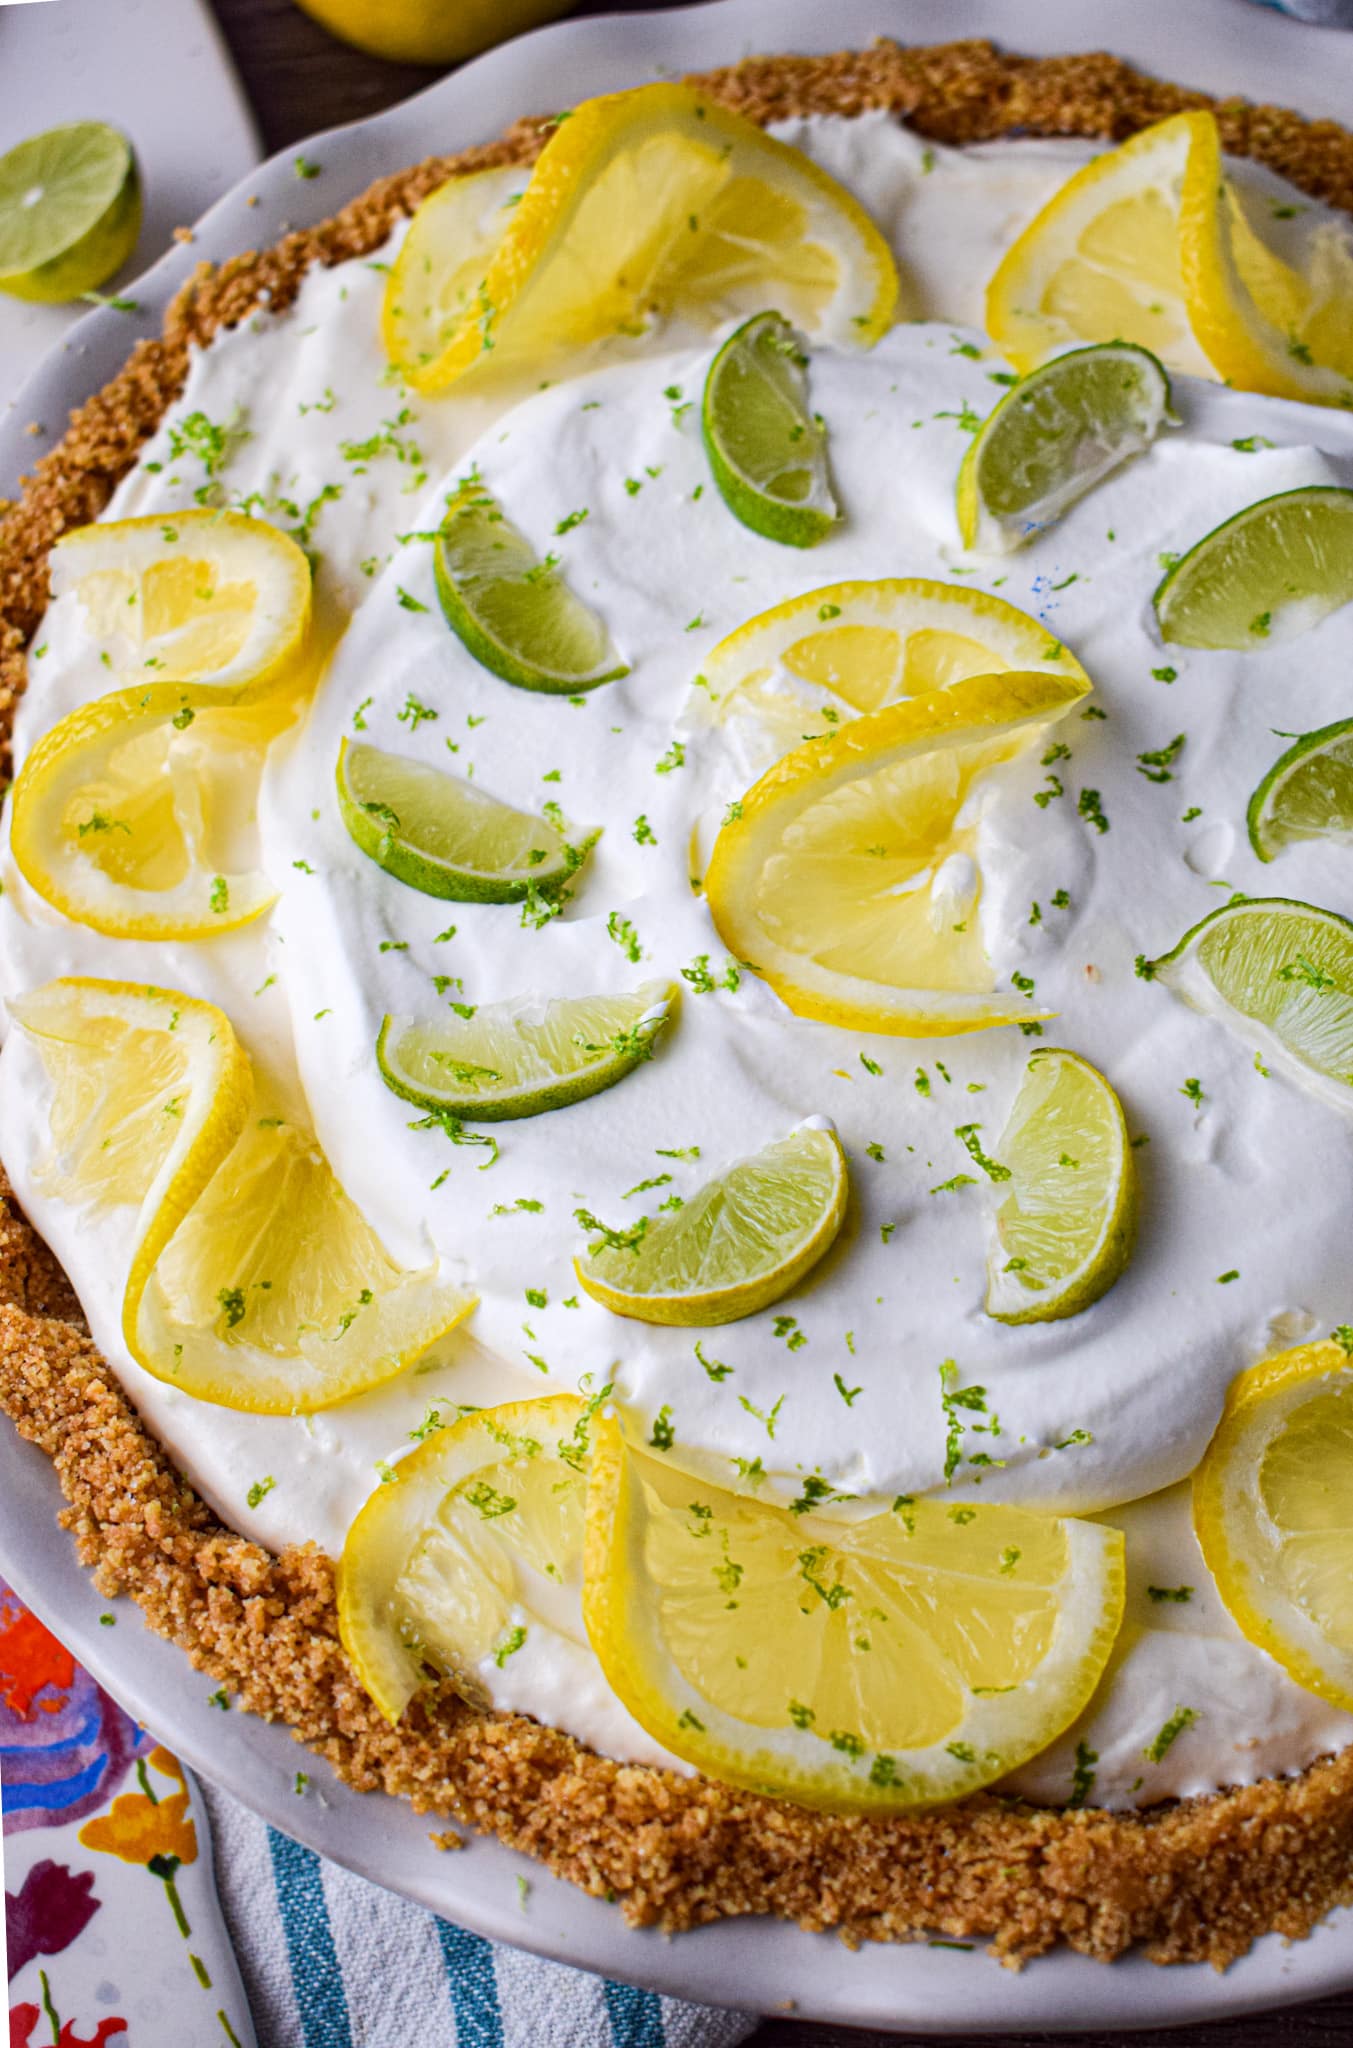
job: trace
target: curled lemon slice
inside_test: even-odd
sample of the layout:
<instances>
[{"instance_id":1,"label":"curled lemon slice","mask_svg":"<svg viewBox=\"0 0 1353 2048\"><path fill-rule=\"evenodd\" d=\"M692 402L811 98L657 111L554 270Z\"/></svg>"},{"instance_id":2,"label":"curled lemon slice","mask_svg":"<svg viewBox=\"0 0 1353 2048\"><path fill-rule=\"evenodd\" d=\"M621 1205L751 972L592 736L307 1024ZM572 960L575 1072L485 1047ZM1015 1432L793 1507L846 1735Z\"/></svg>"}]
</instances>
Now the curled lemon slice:
<instances>
[{"instance_id":1,"label":"curled lemon slice","mask_svg":"<svg viewBox=\"0 0 1353 2048\"><path fill-rule=\"evenodd\" d=\"M829 584L786 601L745 622L710 651L692 694L692 710L726 728L745 726L778 754L856 715L873 712L904 698L939 690L968 677L1018 669L1069 678L1089 687L1083 670L1068 650L1034 619L998 597L970 587L918 578L889 579Z\"/></svg>"},{"instance_id":2,"label":"curled lemon slice","mask_svg":"<svg viewBox=\"0 0 1353 2048\"><path fill-rule=\"evenodd\" d=\"M243 705L219 704L207 690L167 683L118 691L73 711L44 736L25 763L12 793L11 842L16 864L35 891L66 916L112 937L163 939L202 939L250 922L268 908L277 893L264 872L239 865L238 848L250 839L263 752L292 715L277 697Z\"/></svg>"},{"instance_id":3,"label":"curled lemon slice","mask_svg":"<svg viewBox=\"0 0 1353 2048\"><path fill-rule=\"evenodd\" d=\"M52 592L58 605L72 599L79 608L83 631L108 657L108 664L123 680L190 682L234 699L257 695L295 679L306 650L311 619L311 572L306 556L295 542L266 522L231 511L194 510L90 524L64 535L51 550Z\"/></svg>"},{"instance_id":4,"label":"curled lemon slice","mask_svg":"<svg viewBox=\"0 0 1353 2048\"><path fill-rule=\"evenodd\" d=\"M1213 369L1193 330L1181 259L1179 226L1181 199L1193 151L1216 152L1216 126L1211 113L1198 111L1177 114L1146 129L1115 150L1099 155L1068 179L1005 254L987 285L986 325L995 343L1022 373L1061 350L1083 342L1128 342L1144 347L1172 369L1209 377Z\"/></svg>"},{"instance_id":5,"label":"curled lemon slice","mask_svg":"<svg viewBox=\"0 0 1353 2048\"><path fill-rule=\"evenodd\" d=\"M382 312L382 338L388 357L415 387L439 358L457 329L478 310L478 290L528 175L520 165L495 167L455 178L432 193L417 209L386 281Z\"/></svg>"},{"instance_id":6,"label":"curled lemon slice","mask_svg":"<svg viewBox=\"0 0 1353 2048\"><path fill-rule=\"evenodd\" d=\"M780 1299L824 1257L840 1230L847 1204L848 1174L836 1131L807 1123L708 1182L673 1213L640 1219L617 1233L581 1212L579 1218L602 1233L574 1267L583 1290L615 1313L653 1324L709 1327L746 1317Z\"/></svg>"},{"instance_id":7,"label":"curled lemon slice","mask_svg":"<svg viewBox=\"0 0 1353 2048\"><path fill-rule=\"evenodd\" d=\"M986 1503L957 1510L940 1500L900 1498L893 1507L848 1521L727 1492L627 1446L617 1421L602 1414L596 1423L587 1508L583 1617L607 1680L640 1724L666 1747L713 1777L822 1808L887 1812L953 1800L987 1785L1050 1743L1083 1709L1105 1668L1121 1619L1124 1594L1123 1535L1103 1526Z\"/></svg>"},{"instance_id":8,"label":"curled lemon slice","mask_svg":"<svg viewBox=\"0 0 1353 2048\"><path fill-rule=\"evenodd\" d=\"M1006 1023L1031 1015L1022 999L996 990L977 915L981 886L973 799L983 782L1023 754L1085 693L1082 681L1046 674L1011 672L973 678L860 718L784 756L732 807L716 841L704 883L713 920L727 950L769 983L796 1014L851 1028L907 1035L943 1035Z\"/></svg>"},{"instance_id":9,"label":"curled lemon slice","mask_svg":"<svg viewBox=\"0 0 1353 2048\"><path fill-rule=\"evenodd\" d=\"M286 1415L325 1407L389 1380L470 1311L474 1299L445 1281L437 1267L411 1273L397 1267L340 1186L309 1130L255 1095L251 1066L223 1011L174 991L85 979L51 981L11 1005L51 1080L50 1152L39 1169L53 1195L95 1209L134 1203L138 1210L122 1313L123 1338L134 1360L156 1377L196 1397L238 1410Z\"/></svg>"},{"instance_id":10,"label":"curled lemon slice","mask_svg":"<svg viewBox=\"0 0 1353 2048\"><path fill-rule=\"evenodd\" d=\"M1218 376L1235 387L1291 399L1346 407L1353 402L1353 240L1344 228L1327 219L1305 235L1289 261L1262 231L1265 209L1247 205L1241 192L1224 176L1219 134L1213 117L1197 115L1183 180L1179 218L1180 263L1192 327Z\"/></svg>"},{"instance_id":11,"label":"curled lemon slice","mask_svg":"<svg viewBox=\"0 0 1353 2048\"><path fill-rule=\"evenodd\" d=\"M897 271L886 241L853 198L810 160L689 86L672 82L593 99L574 109L552 133L468 308L431 361L410 371L411 380L424 392L444 391L472 368L521 370L676 312L707 326L762 310L770 297L801 327L838 343L869 346L890 325L898 291Z\"/></svg>"},{"instance_id":12,"label":"curled lemon slice","mask_svg":"<svg viewBox=\"0 0 1353 2048\"><path fill-rule=\"evenodd\" d=\"M1217 1431L1193 1481L1193 1513L1200 1546L1230 1614L1247 1637L1279 1662L1296 1682L1344 1710L1353 1710L1353 1359L1343 1341L1307 1344L1260 1362L1234 1380Z\"/></svg>"},{"instance_id":13,"label":"curled lemon slice","mask_svg":"<svg viewBox=\"0 0 1353 2048\"><path fill-rule=\"evenodd\" d=\"M429 1435L394 1467L390 1482L377 1487L350 1527L338 1572L338 1617L343 1644L366 1690L389 1721L396 1723L430 1671L444 1672L473 1704L489 1705L488 1675L528 1648L533 1636L548 1635L554 1660L588 1662L586 1642L576 1616L581 1581L590 1411L577 1397L559 1396L476 1411L442 1427L438 1416Z\"/></svg>"}]
</instances>

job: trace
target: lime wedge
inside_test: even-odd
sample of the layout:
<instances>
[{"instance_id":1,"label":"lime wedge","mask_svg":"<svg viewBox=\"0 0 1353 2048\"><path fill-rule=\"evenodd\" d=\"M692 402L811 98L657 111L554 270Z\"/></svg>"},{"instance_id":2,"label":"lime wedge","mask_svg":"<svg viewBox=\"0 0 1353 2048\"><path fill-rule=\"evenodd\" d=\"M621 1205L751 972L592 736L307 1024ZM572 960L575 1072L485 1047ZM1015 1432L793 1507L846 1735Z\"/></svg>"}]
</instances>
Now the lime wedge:
<instances>
[{"instance_id":1,"label":"lime wedge","mask_svg":"<svg viewBox=\"0 0 1353 2048\"><path fill-rule=\"evenodd\" d=\"M537 692L564 694L590 689L628 673L601 618L569 590L552 555L542 561L482 484L474 477L461 484L452 497L435 549L435 583L445 619L476 661L507 682Z\"/></svg>"},{"instance_id":2,"label":"lime wedge","mask_svg":"<svg viewBox=\"0 0 1353 2048\"><path fill-rule=\"evenodd\" d=\"M1301 736L1273 765L1253 793L1246 812L1250 842L1259 858L1269 862L1292 840L1328 839L1353 844L1353 718L1347 718Z\"/></svg>"},{"instance_id":3,"label":"lime wedge","mask_svg":"<svg viewBox=\"0 0 1353 2048\"><path fill-rule=\"evenodd\" d=\"M55 128L23 142L0 157L0 291L25 300L54 303L71 300L101 285L124 264L136 244L141 222L141 187L131 145L121 133L101 122L86 121Z\"/></svg>"},{"instance_id":4,"label":"lime wedge","mask_svg":"<svg viewBox=\"0 0 1353 2048\"><path fill-rule=\"evenodd\" d=\"M1353 598L1353 489L1312 485L1272 496L1242 510L1195 544L1165 575L1152 599L1163 640L1199 648L1251 650L1307 630Z\"/></svg>"},{"instance_id":5,"label":"lime wedge","mask_svg":"<svg viewBox=\"0 0 1353 2048\"><path fill-rule=\"evenodd\" d=\"M955 504L963 544L987 552L1009 552L1045 529L1116 468L1148 447L1170 415L1171 391L1167 374L1157 358L1143 347L1113 341L1071 351L1034 370L1005 394L968 448L959 472Z\"/></svg>"},{"instance_id":6,"label":"lime wedge","mask_svg":"<svg viewBox=\"0 0 1353 2048\"><path fill-rule=\"evenodd\" d=\"M517 1119L564 1107L609 1088L653 1055L656 1039L670 1018L674 989L654 980L627 994L548 998L529 996L477 1007L469 1017L425 1019L386 1015L378 1038L377 1059L383 1079L396 1094L423 1107L485 1122Z\"/></svg>"},{"instance_id":7,"label":"lime wedge","mask_svg":"<svg viewBox=\"0 0 1353 2048\"><path fill-rule=\"evenodd\" d=\"M533 894L557 896L577 869L585 853L549 821L503 803L464 779L365 743L343 741L335 773L340 811L347 830L360 849L392 876L427 895L456 900L491 903L520 902Z\"/></svg>"},{"instance_id":8,"label":"lime wedge","mask_svg":"<svg viewBox=\"0 0 1353 2048\"><path fill-rule=\"evenodd\" d=\"M1137 1221L1137 1186L1132 1152L1119 1099L1104 1077L1082 1057L1063 1049L1047 1048L1032 1054L989 1170L1002 1186L988 1266L987 1313L1009 1324L1060 1319L1079 1313L1101 1297L1123 1273L1131 1253Z\"/></svg>"},{"instance_id":9,"label":"lime wedge","mask_svg":"<svg viewBox=\"0 0 1353 2048\"><path fill-rule=\"evenodd\" d=\"M582 1288L614 1313L650 1323L679 1326L716 1325L746 1317L779 1299L820 1260L835 1238L844 1216L848 1189L846 1164L834 1129L805 1124L704 1185L675 1212L643 1217L614 1231L583 1209L577 1219L597 1234L585 1257L574 1261Z\"/></svg>"},{"instance_id":10,"label":"lime wedge","mask_svg":"<svg viewBox=\"0 0 1353 2048\"><path fill-rule=\"evenodd\" d=\"M1240 900L1221 907L1188 931L1173 950L1152 964L1152 974L1197 1010L1231 1025L1312 1092L1346 1112L1353 1112L1353 923L1336 913L1287 898Z\"/></svg>"},{"instance_id":11,"label":"lime wedge","mask_svg":"<svg viewBox=\"0 0 1353 2048\"><path fill-rule=\"evenodd\" d=\"M791 325L777 312L764 312L743 323L720 349L709 371L703 395L702 418L704 441L714 477L725 503L742 524L773 541L809 548L825 537L839 517L828 474L825 429L809 409L805 353Z\"/></svg>"}]
</instances>

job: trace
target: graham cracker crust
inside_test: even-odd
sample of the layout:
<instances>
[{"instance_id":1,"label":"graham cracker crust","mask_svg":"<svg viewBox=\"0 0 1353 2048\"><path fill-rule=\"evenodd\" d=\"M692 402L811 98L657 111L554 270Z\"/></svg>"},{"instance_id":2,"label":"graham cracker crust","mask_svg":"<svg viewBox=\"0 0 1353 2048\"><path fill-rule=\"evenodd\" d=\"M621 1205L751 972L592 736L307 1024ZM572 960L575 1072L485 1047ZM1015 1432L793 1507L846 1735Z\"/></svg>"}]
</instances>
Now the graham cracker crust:
<instances>
[{"instance_id":1,"label":"graham cracker crust","mask_svg":"<svg viewBox=\"0 0 1353 2048\"><path fill-rule=\"evenodd\" d=\"M1000 1959L1016 1965L1060 1943L1105 1962L1138 1945L1153 1961L1230 1963L1267 1931L1301 1938L1336 1905L1353 1903L1353 1748L1286 1779L1132 1814L1040 1809L989 1794L940 1812L884 1820L822 1814L711 1782L605 1760L566 1735L520 1716L472 1710L443 1682L390 1729L355 1679L338 1640L333 1561L311 1545L272 1555L219 1522L145 1428L90 1339L68 1280L28 1225L0 1174L0 1408L54 1462L68 1504L61 1517L101 1592L133 1597L149 1622L248 1711L284 1722L352 1787L407 1797L417 1810L491 1833L593 1895L617 1901L629 1922L678 1931L739 1914L772 1914L848 1940L987 1939ZM1142 74L1104 52L1028 60L978 40L907 49L883 40L864 52L756 58L695 80L708 94L762 124L803 114L894 110L931 138L956 145L1018 133L1122 138L1181 109L1213 106L1226 151L1262 160L1314 197L1353 212L1353 133L1281 108L1218 100ZM442 181L492 163L533 161L550 130L544 118L521 119L497 142L383 178L327 222L217 267L202 263L170 307L160 337L138 343L120 373L73 414L61 443L40 460L0 527L0 767L8 768L8 730L26 679L25 649L47 602L46 552L61 532L95 518L184 384L190 351L266 302L276 311L291 303L307 268L369 254Z\"/></svg>"}]
</instances>

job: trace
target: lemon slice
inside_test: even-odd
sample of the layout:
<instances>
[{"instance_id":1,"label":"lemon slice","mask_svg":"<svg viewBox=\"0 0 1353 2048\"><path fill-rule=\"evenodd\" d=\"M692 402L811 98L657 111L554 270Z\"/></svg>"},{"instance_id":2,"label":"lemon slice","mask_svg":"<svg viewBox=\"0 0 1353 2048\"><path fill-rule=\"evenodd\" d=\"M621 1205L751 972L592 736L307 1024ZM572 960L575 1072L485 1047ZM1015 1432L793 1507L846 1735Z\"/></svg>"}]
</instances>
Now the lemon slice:
<instances>
[{"instance_id":1,"label":"lemon slice","mask_svg":"<svg viewBox=\"0 0 1353 2048\"><path fill-rule=\"evenodd\" d=\"M503 803L463 778L363 743L346 740L341 745L336 774L340 811L346 828L359 848L395 878L426 894L452 900L499 903L524 901L534 893L556 897L580 865L584 853L546 820Z\"/></svg>"},{"instance_id":2,"label":"lemon slice","mask_svg":"<svg viewBox=\"0 0 1353 2048\"><path fill-rule=\"evenodd\" d=\"M976 806L983 780L1026 752L1085 692L1081 682L1046 674L1012 672L966 679L946 689L868 714L782 757L736 804L719 832L704 883L713 920L727 951L767 981L795 1014L850 1028L919 1036L962 1032L1040 1015L1022 997L997 991L980 930Z\"/></svg>"},{"instance_id":3,"label":"lemon slice","mask_svg":"<svg viewBox=\"0 0 1353 2048\"><path fill-rule=\"evenodd\" d=\"M916 578L842 582L815 589L753 617L720 642L706 658L691 705L723 727L746 723L780 754L858 714L874 712L904 697L926 694L967 678L1015 669L1039 671L1090 685L1075 657L1037 621L999 598L966 586Z\"/></svg>"},{"instance_id":4,"label":"lemon slice","mask_svg":"<svg viewBox=\"0 0 1353 2048\"><path fill-rule=\"evenodd\" d=\"M83 121L59 127L24 141L0 157L0 292L31 301L63 303L101 286L131 256L139 234L142 212L140 183L131 144L120 132L99 121Z\"/></svg>"},{"instance_id":5,"label":"lemon slice","mask_svg":"<svg viewBox=\"0 0 1353 2048\"><path fill-rule=\"evenodd\" d=\"M1251 215L1235 185L1224 177L1219 133L1212 117L1200 118L1183 179L1179 217L1180 262L1192 328L1220 378L1240 388L1296 400L1345 406L1353 402L1353 250L1346 229L1329 219L1304 236L1297 264L1287 261L1256 228L1262 209Z\"/></svg>"},{"instance_id":6,"label":"lemon slice","mask_svg":"<svg viewBox=\"0 0 1353 2048\"><path fill-rule=\"evenodd\" d=\"M50 551L52 596L78 604L85 633L100 644L116 674L143 682L188 681L235 699L255 696L296 678L306 649L311 619L311 571L305 554L293 540L265 522L227 511L194 509L174 513L92 524L65 534Z\"/></svg>"},{"instance_id":7,"label":"lemon slice","mask_svg":"<svg viewBox=\"0 0 1353 2048\"><path fill-rule=\"evenodd\" d=\"M626 1446L617 1422L602 1415L596 1423L588 1502L583 1616L606 1677L630 1712L663 1745L713 1777L822 1808L885 1812L955 1800L991 1782L1049 1744L1083 1709L1104 1670L1120 1623L1124 1596L1123 1537L1108 1527L986 1503L957 1510L938 1500L900 1498L893 1508L844 1522L810 1510L799 1513L721 1490Z\"/></svg>"},{"instance_id":8,"label":"lemon slice","mask_svg":"<svg viewBox=\"0 0 1353 2048\"><path fill-rule=\"evenodd\" d=\"M443 391L472 368L522 371L619 333L642 331L650 320L679 313L707 326L762 310L771 294L799 326L837 343L871 345L890 324L898 292L897 270L885 239L852 197L809 159L687 85L671 82L595 99L576 107L551 135L484 276L475 304L435 360L411 374L422 391Z\"/></svg>"},{"instance_id":9,"label":"lemon slice","mask_svg":"<svg viewBox=\"0 0 1353 2048\"><path fill-rule=\"evenodd\" d=\"M84 978L57 979L8 1002L11 1013L32 1041L51 1083L49 1150L36 1166L41 1186L63 1200L97 1209L137 1204L141 1241L165 1242L243 1130L253 1096L250 1064L223 1014L210 1004L169 990Z\"/></svg>"},{"instance_id":10,"label":"lemon slice","mask_svg":"<svg viewBox=\"0 0 1353 2048\"><path fill-rule=\"evenodd\" d=\"M1263 898L1228 903L1191 928L1171 952L1150 964L1150 973L1204 1015L1221 1018L1310 1091L1346 1113L1353 1112L1353 923L1333 912L1289 899Z\"/></svg>"},{"instance_id":11,"label":"lemon slice","mask_svg":"<svg viewBox=\"0 0 1353 2048\"><path fill-rule=\"evenodd\" d=\"M531 1635L548 1635L553 1650L586 1652L574 1615L580 1593L590 1410L573 1396L559 1396L473 1412L435 1430L395 1466L390 1482L377 1487L349 1529L338 1571L338 1616L342 1641L362 1683L384 1716L394 1724L431 1673L442 1672L477 1706L491 1703L486 1677L526 1647Z\"/></svg>"},{"instance_id":12,"label":"lemon slice","mask_svg":"<svg viewBox=\"0 0 1353 2048\"><path fill-rule=\"evenodd\" d=\"M955 503L963 545L989 552L1009 552L1042 531L1119 466L1148 447L1170 415L1172 393L1164 368L1146 349L1124 343L1106 343L1070 351L1035 370L1005 394L970 445L959 471Z\"/></svg>"},{"instance_id":13,"label":"lemon slice","mask_svg":"<svg viewBox=\"0 0 1353 2048\"><path fill-rule=\"evenodd\" d=\"M1275 762L1253 793L1246 812L1250 843L1260 859L1268 863L1292 841L1327 840L1345 844L1353 843L1353 718L1347 718L1302 736Z\"/></svg>"},{"instance_id":14,"label":"lemon slice","mask_svg":"<svg viewBox=\"0 0 1353 2048\"><path fill-rule=\"evenodd\" d=\"M23 766L12 795L11 843L16 863L33 889L62 914L111 937L167 940L206 938L251 922L275 901L276 891L262 870L232 865L231 855L251 824L264 751L291 716L277 699L241 706L215 704L204 690L159 684L118 691L72 712L43 737Z\"/></svg>"},{"instance_id":15,"label":"lemon slice","mask_svg":"<svg viewBox=\"0 0 1353 2048\"><path fill-rule=\"evenodd\" d=\"M1058 1319L1077 1314L1099 1299L1122 1274L1130 1258L1137 1223L1137 1182L1131 1146L1119 1100L1105 1078L1081 1056L1055 1047L1032 1054L996 1149L998 1200L988 1267L987 1312L997 1320L1014 1324Z\"/></svg>"},{"instance_id":16,"label":"lemon slice","mask_svg":"<svg viewBox=\"0 0 1353 2048\"><path fill-rule=\"evenodd\" d=\"M534 691L569 694L590 689L628 674L600 617L568 588L551 559L542 562L481 483L470 479L452 497L435 548L435 581L444 617L474 658L508 683Z\"/></svg>"},{"instance_id":17,"label":"lemon slice","mask_svg":"<svg viewBox=\"0 0 1353 2048\"><path fill-rule=\"evenodd\" d=\"M1199 1543L1226 1607L1246 1637L1278 1661L1298 1684L1344 1710L1353 1710L1353 1362L1341 1342L1310 1343L1258 1363L1233 1381L1218 1429L1193 1481L1193 1513Z\"/></svg>"},{"instance_id":18,"label":"lemon slice","mask_svg":"<svg viewBox=\"0 0 1353 2048\"><path fill-rule=\"evenodd\" d=\"M581 1211L578 1218L603 1233L574 1264L582 1288L614 1313L649 1323L678 1326L716 1325L750 1316L779 1299L817 1264L833 1242L844 1218L849 1180L839 1141L833 1128L805 1124L709 1181L680 1208L614 1232Z\"/></svg>"},{"instance_id":19,"label":"lemon slice","mask_svg":"<svg viewBox=\"0 0 1353 2048\"><path fill-rule=\"evenodd\" d=\"M342 1190L309 1131L255 1098L250 1064L221 1010L175 992L89 979L51 982L10 1006L35 1045L52 1082L51 1154L38 1168L51 1192L77 1205L139 1204L122 1313L123 1338L135 1362L181 1391L232 1409L274 1414L307 1412L350 1398L397 1375L468 1312L474 1298L445 1282L437 1268L412 1273L398 1268Z\"/></svg>"},{"instance_id":20,"label":"lemon slice","mask_svg":"<svg viewBox=\"0 0 1353 2048\"><path fill-rule=\"evenodd\" d=\"M656 1041L671 1016L675 991L671 984L654 981L629 994L542 998L531 996L476 1007L468 1018L385 1016L377 1042L377 1059L383 1079L396 1094L421 1106L481 1121L498 1121L532 1116L570 1105L609 1088L653 1056Z\"/></svg>"},{"instance_id":21,"label":"lemon slice","mask_svg":"<svg viewBox=\"0 0 1353 2048\"><path fill-rule=\"evenodd\" d=\"M838 519L826 458L826 429L808 407L807 358L791 326L779 313L765 312L742 324L718 352L707 377L702 402L703 436L715 481L727 507L745 526L773 541L808 548L824 538Z\"/></svg>"},{"instance_id":22,"label":"lemon slice","mask_svg":"<svg viewBox=\"0 0 1353 2048\"><path fill-rule=\"evenodd\" d=\"M1144 130L1117 149L1094 158L1064 184L1008 250L987 285L986 328L1004 355L1022 372L1077 343L1120 341L1140 345L1174 370L1210 377L1213 368L1192 330L1180 261L1179 213L1186 172L1194 149L1209 149L1216 134L1213 117L1205 111L1179 113Z\"/></svg>"},{"instance_id":23,"label":"lemon slice","mask_svg":"<svg viewBox=\"0 0 1353 2048\"><path fill-rule=\"evenodd\" d=\"M387 279L382 308L381 333L387 356L413 385L438 360L457 328L478 308L478 290L528 176L521 166L505 165L453 178L418 205Z\"/></svg>"},{"instance_id":24,"label":"lemon slice","mask_svg":"<svg viewBox=\"0 0 1353 2048\"><path fill-rule=\"evenodd\" d=\"M1310 486L1274 495L1250 505L1205 536L1168 570L1152 598L1162 639L1189 646L1247 651L1302 633L1353 598L1353 490L1332 486Z\"/></svg>"}]
</instances>

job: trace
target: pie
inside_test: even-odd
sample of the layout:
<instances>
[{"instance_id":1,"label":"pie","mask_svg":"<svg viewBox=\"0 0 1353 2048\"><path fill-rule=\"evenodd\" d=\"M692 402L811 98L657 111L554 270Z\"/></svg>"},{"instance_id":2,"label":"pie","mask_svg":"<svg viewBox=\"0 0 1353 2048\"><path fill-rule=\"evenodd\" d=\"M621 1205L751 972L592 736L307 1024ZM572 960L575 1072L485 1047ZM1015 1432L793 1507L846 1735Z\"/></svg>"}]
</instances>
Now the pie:
<instances>
[{"instance_id":1,"label":"pie","mask_svg":"<svg viewBox=\"0 0 1353 2048\"><path fill-rule=\"evenodd\" d=\"M0 527L0 701L13 758L0 965L11 1021L0 1066L0 1399L58 1469L80 1558L206 1673L219 1704L282 1719L350 1784L495 1834L644 1924L769 1912L855 1939L986 1938L1013 1964L1053 1947L1225 1965L1267 1931L1299 1936L1353 1894L1353 1624L1347 1608L1353 1056L1353 720L1343 691L1353 579L1351 138L1334 124L1185 91L1101 55L1025 60L980 43L878 45L825 58L772 57L517 124L499 143L392 173L321 226L196 277L27 481Z\"/></svg>"}]
</instances>

